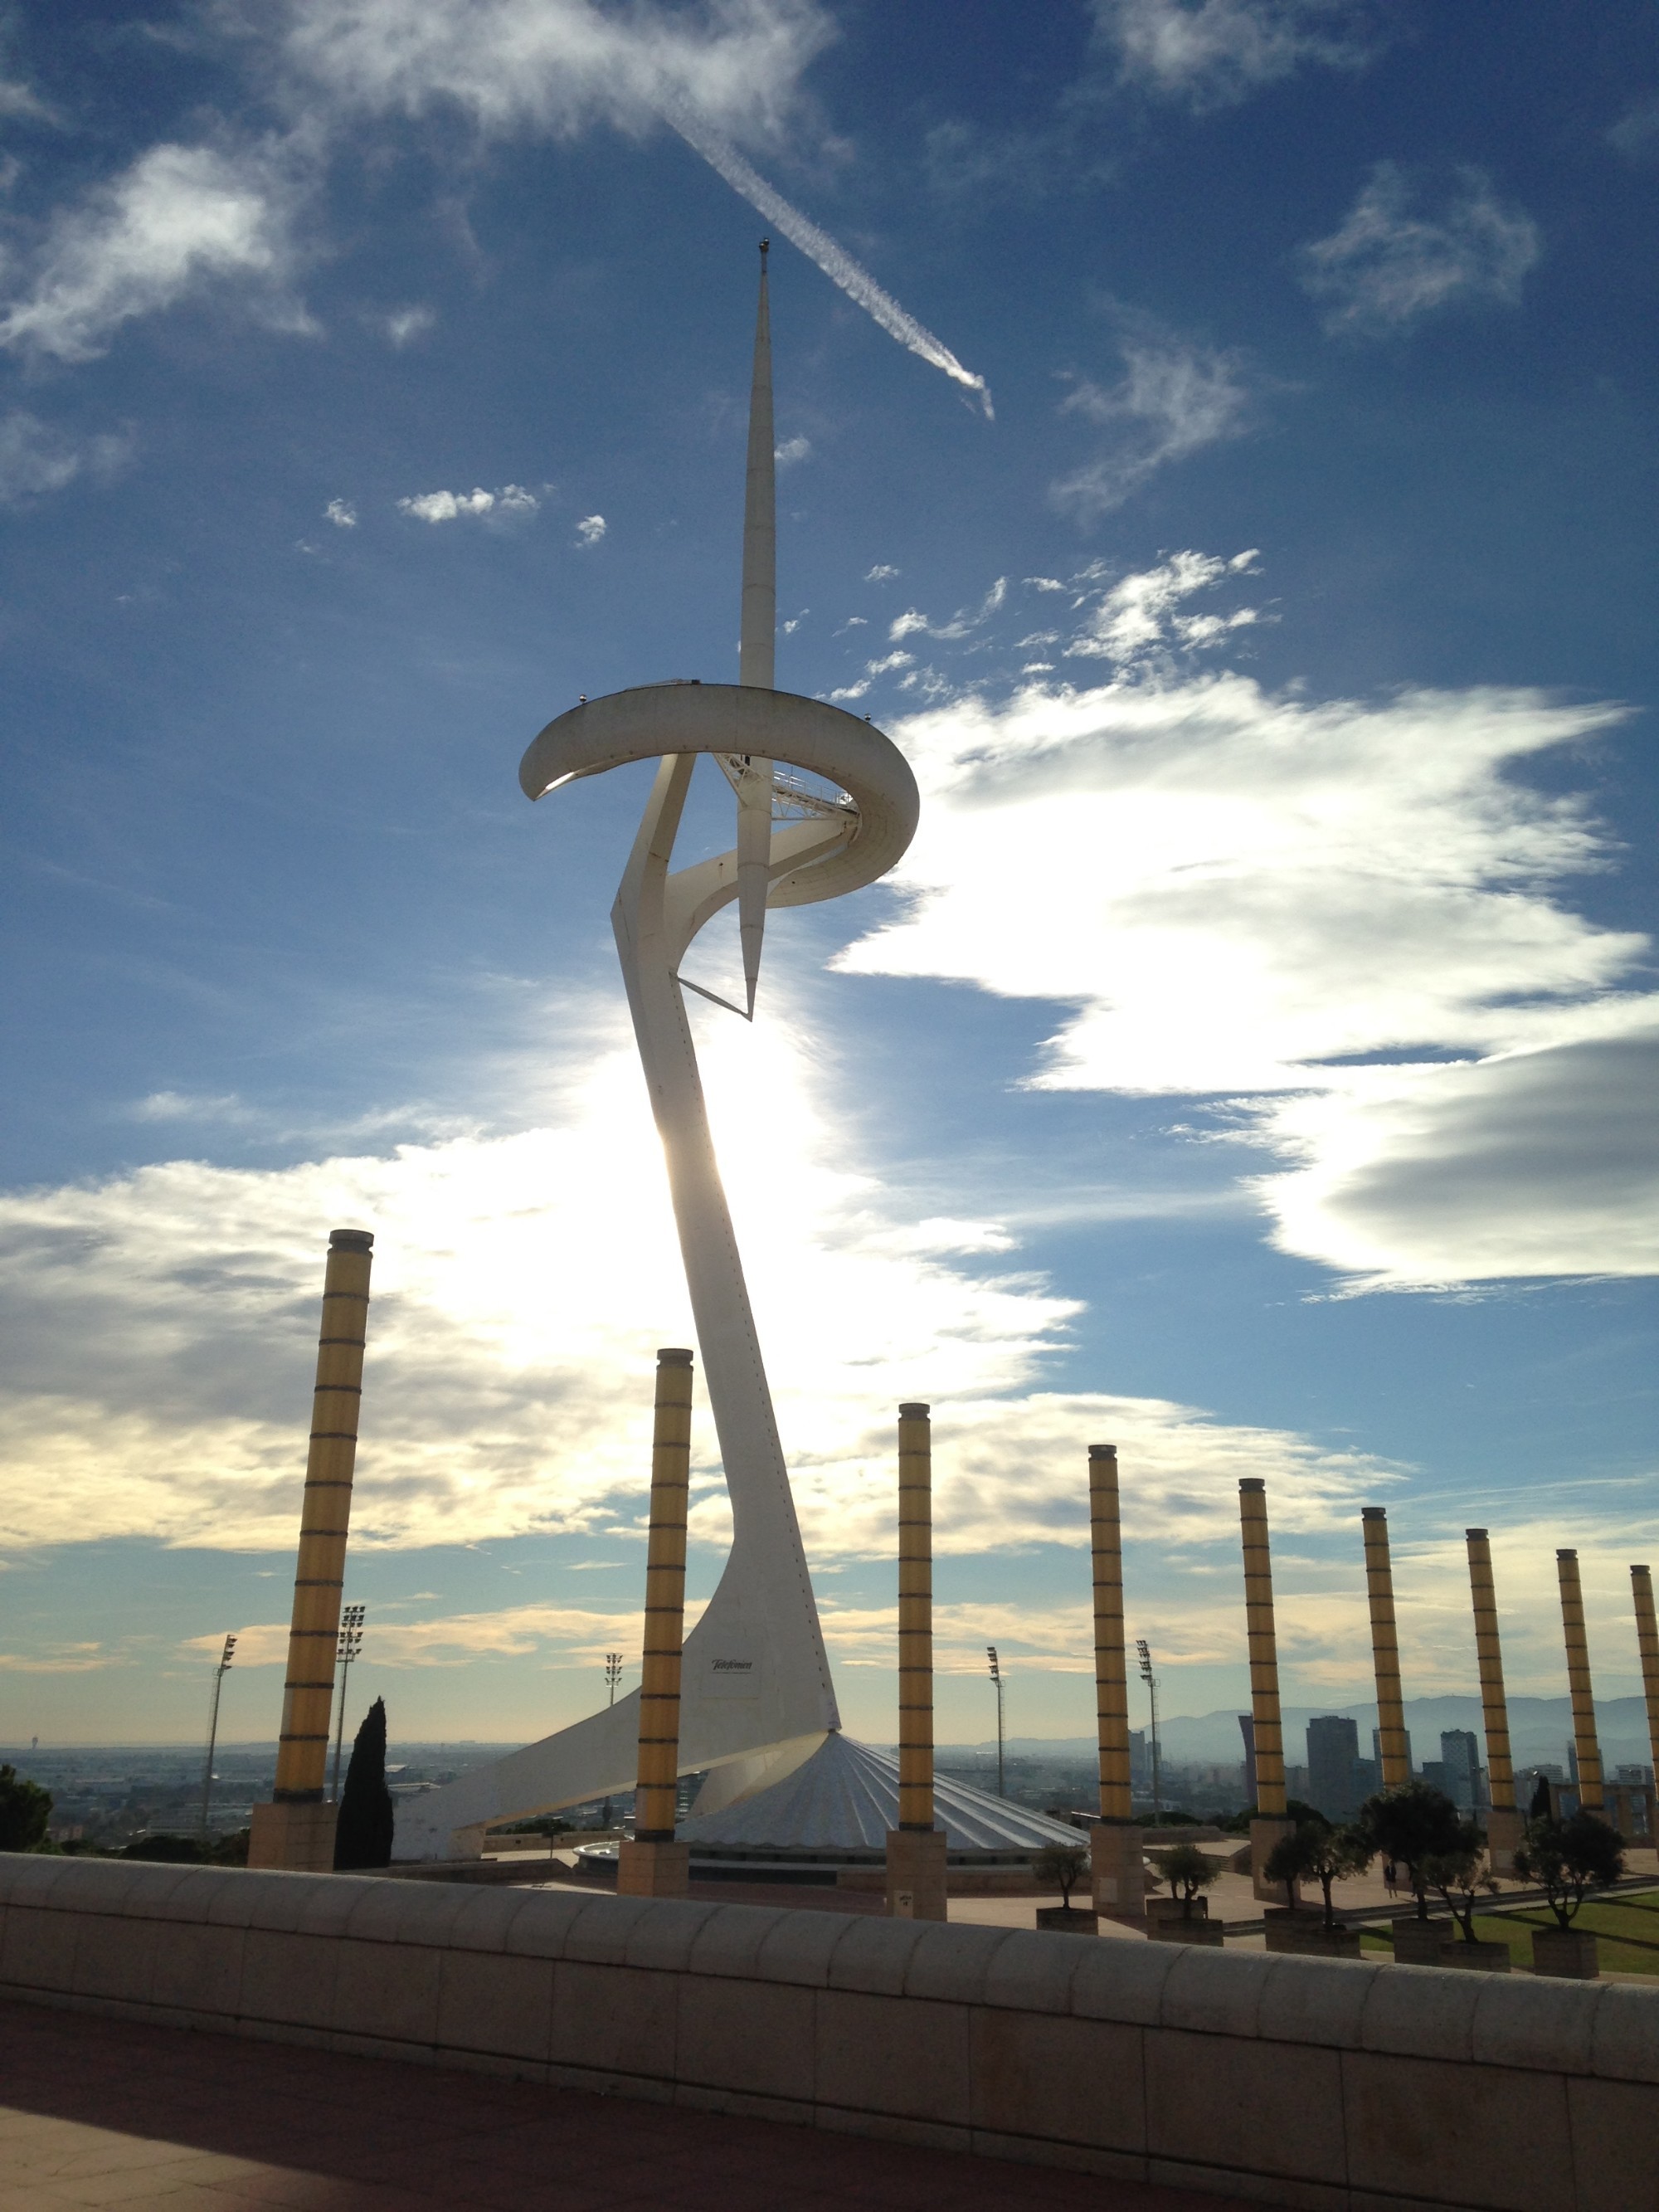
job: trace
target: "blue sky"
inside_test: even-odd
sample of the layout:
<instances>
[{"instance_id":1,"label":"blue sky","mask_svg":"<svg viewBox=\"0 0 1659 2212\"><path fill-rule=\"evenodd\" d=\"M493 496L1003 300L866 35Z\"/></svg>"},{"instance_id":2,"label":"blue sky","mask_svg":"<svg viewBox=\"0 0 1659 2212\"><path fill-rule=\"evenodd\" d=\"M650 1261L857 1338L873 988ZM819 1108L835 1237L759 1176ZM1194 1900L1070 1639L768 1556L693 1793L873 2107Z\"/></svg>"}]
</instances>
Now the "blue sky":
<instances>
[{"instance_id":1,"label":"blue sky","mask_svg":"<svg viewBox=\"0 0 1659 2212\"><path fill-rule=\"evenodd\" d=\"M732 678L754 241L772 230L780 479L780 684L870 712L917 768L923 829L888 884L775 922L755 1030L700 1009L699 1042L848 1724L891 1735L890 1410L919 1395L937 1412L942 1732L985 1733L984 1643L1002 1648L1018 1734L1081 1733L1089 1714L1085 1448L1114 1436L1123 1455L1131 1631L1153 1639L1170 1711L1229 1705L1243 1690L1235 1482L1269 1479L1288 1698L1353 1703L1366 1689L1358 1505L1389 1504L1411 1695L1473 1686L1461 1530L1491 1524L1516 1688L1563 1687L1553 1550L1579 1546L1606 1692L1637 1686L1626 1564L1655 1548L1655 1078L1654 185L1659 173L1659 57L1648 8L1236 0L598 8L568 0L247 0L237 7L15 7L0 53L0 580L8 1023L0 1223L5 1486L0 1739L191 1736L223 1631L244 1632L225 1727L274 1735L322 1244L337 1221L376 1231L377 1289L349 1593L370 1606L364 1663L400 1735L524 1738L592 1708L605 1649L636 1650L650 1352L688 1322L606 919L643 787L622 772L529 808L514 773L527 738L575 698L671 674ZM852 258L851 292L731 186L735 155ZM989 392L994 409L865 312L861 270ZM704 1430L693 1595L719 1571L721 1493Z\"/></svg>"}]
</instances>

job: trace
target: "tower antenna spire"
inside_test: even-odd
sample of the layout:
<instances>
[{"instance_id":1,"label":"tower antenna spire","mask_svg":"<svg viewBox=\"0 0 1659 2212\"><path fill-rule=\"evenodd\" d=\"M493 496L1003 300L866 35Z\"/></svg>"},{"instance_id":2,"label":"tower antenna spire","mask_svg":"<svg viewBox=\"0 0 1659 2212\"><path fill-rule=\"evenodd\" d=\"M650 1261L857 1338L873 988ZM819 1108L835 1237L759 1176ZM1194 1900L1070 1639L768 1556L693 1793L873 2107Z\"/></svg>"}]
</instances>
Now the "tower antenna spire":
<instances>
[{"instance_id":1,"label":"tower antenna spire","mask_svg":"<svg viewBox=\"0 0 1659 2212\"><path fill-rule=\"evenodd\" d=\"M750 396L743 550L739 685L775 689L775 459L768 277L769 239L760 242L760 275ZM750 758L737 780L738 918L748 1018L753 1018L763 938L771 838L773 763Z\"/></svg>"},{"instance_id":2,"label":"tower antenna spire","mask_svg":"<svg viewBox=\"0 0 1659 2212\"><path fill-rule=\"evenodd\" d=\"M739 680L742 684L774 688L775 619L775 461L768 276L769 239L760 243L760 278L753 360L748 444L743 554Z\"/></svg>"}]
</instances>

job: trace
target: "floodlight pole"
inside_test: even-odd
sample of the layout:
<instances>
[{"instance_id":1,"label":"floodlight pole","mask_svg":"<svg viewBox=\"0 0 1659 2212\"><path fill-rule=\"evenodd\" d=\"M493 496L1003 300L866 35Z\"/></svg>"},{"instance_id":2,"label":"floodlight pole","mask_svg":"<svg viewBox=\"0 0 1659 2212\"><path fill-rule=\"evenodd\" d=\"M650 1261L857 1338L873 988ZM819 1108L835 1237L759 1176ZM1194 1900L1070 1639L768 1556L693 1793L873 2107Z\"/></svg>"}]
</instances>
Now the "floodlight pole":
<instances>
[{"instance_id":1,"label":"floodlight pole","mask_svg":"<svg viewBox=\"0 0 1659 2212\"><path fill-rule=\"evenodd\" d=\"M623 1654L617 1652L610 1652L605 1655L605 1670L608 1691L607 1705L614 1705L623 1664Z\"/></svg>"},{"instance_id":2,"label":"floodlight pole","mask_svg":"<svg viewBox=\"0 0 1659 2212\"><path fill-rule=\"evenodd\" d=\"M332 1801L338 1803L340 1790L340 1770L346 1709L346 1686L349 1668L361 1651L366 1607L362 1603L344 1607L337 1644L337 1664L339 1674L337 1735L333 1764Z\"/></svg>"},{"instance_id":3,"label":"floodlight pole","mask_svg":"<svg viewBox=\"0 0 1659 2212\"><path fill-rule=\"evenodd\" d=\"M1161 1767L1157 1696L1158 1682L1152 1668L1149 1645L1146 1638L1137 1639L1140 1677L1147 1687L1149 1698L1152 1798L1154 1825L1158 1825L1161 1809Z\"/></svg>"},{"instance_id":4,"label":"floodlight pole","mask_svg":"<svg viewBox=\"0 0 1659 2212\"><path fill-rule=\"evenodd\" d=\"M997 1711L997 1791L999 1797L1006 1796L1005 1775L1005 1741L1004 1686L996 1646L988 1645L989 1676L995 1687Z\"/></svg>"},{"instance_id":5,"label":"floodlight pole","mask_svg":"<svg viewBox=\"0 0 1659 2212\"><path fill-rule=\"evenodd\" d=\"M223 1677L232 1664L238 1638L236 1634L228 1634L225 1639L221 1656L215 1671L210 1711L210 1724L204 1775L200 1824L200 1838L204 1847L208 1838L213 1771L216 1745L216 1733Z\"/></svg>"}]
</instances>

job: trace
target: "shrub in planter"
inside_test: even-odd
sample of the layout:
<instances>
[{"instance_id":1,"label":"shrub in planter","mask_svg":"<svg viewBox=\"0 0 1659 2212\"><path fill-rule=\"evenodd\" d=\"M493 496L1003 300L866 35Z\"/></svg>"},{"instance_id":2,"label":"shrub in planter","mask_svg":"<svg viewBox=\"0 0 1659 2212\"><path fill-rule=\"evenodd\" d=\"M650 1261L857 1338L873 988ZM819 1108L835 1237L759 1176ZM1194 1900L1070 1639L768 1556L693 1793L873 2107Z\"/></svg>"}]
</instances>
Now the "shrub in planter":
<instances>
[{"instance_id":1,"label":"shrub in planter","mask_svg":"<svg viewBox=\"0 0 1659 2212\"><path fill-rule=\"evenodd\" d=\"M1450 1847L1425 1856L1419 1869L1421 1880L1438 1894L1450 1912L1461 1942L1471 1954L1484 1950L1492 1954L1484 1962L1489 1971L1510 1972L1510 1960L1508 1944L1486 1945L1475 1936L1473 1922L1479 1893L1497 1892L1499 1885L1486 1863L1484 1832L1472 1820L1461 1820L1455 1843ZM1474 1966L1483 1963L1478 1958L1452 1959L1447 1956L1450 1947L1443 1945L1441 1963ZM1501 1964L1495 1954L1502 1952Z\"/></svg>"},{"instance_id":2,"label":"shrub in planter","mask_svg":"<svg viewBox=\"0 0 1659 2212\"><path fill-rule=\"evenodd\" d=\"M1218 1880L1222 1869L1195 1844L1181 1844L1149 1855L1153 1867L1169 1885L1176 1911L1153 1916L1149 1900L1149 1916L1157 1929L1169 1926L1172 1921L1189 1927L1200 1918L1194 1909L1201 1892ZM1207 1899L1200 1924L1207 1924ZM1216 1923L1216 1940L1220 1941L1219 1923Z\"/></svg>"},{"instance_id":3,"label":"shrub in planter","mask_svg":"<svg viewBox=\"0 0 1659 2212\"><path fill-rule=\"evenodd\" d=\"M1363 1873L1375 1857L1376 1847L1367 1831L1357 1826L1334 1826L1322 1817L1302 1820L1274 1846L1264 1869L1267 1880L1284 1883L1292 1910L1297 1882L1316 1880L1322 1893L1322 1926L1328 1932L1338 1928L1333 1901L1333 1884L1338 1880Z\"/></svg>"},{"instance_id":4,"label":"shrub in planter","mask_svg":"<svg viewBox=\"0 0 1659 2212\"><path fill-rule=\"evenodd\" d=\"M1404 1868L1416 1902L1417 1917L1425 1923L1429 1920L1428 1884L1424 1863L1440 1856L1456 1853L1462 1846L1466 1825L1455 1805L1443 1793L1416 1779L1376 1794L1361 1807L1357 1825L1370 1840L1373 1851ZM1437 1963L1432 1957L1421 1963Z\"/></svg>"},{"instance_id":5,"label":"shrub in planter","mask_svg":"<svg viewBox=\"0 0 1659 2212\"><path fill-rule=\"evenodd\" d=\"M1593 1814L1581 1809L1564 1822L1545 1814L1528 1820L1522 1844L1514 1854L1516 1875L1542 1887L1557 1923L1555 1929L1539 1929L1534 1936L1534 1972L1575 1978L1598 1978L1600 1969L1593 1936L1571 1926L1589 1890L1616 1881L1624 1871L1624 1850L1616 1832ZM1571 1939L1550 1948L1545 1939Z\"/></svg>"},{"instance_id":6,"label":"shrub in planter","mask_svg":"<svg viewBox=\"0 0 1659 2212\"><path fill-rule=\"evenodd\" d=\"M1058 1888L1062 1899L1060 1908L1039 1908L1038 1926L1052 1924L1055 1916L1069 1915L1074 1911L1070 1901L1073 1889L1086 1871L1089 1854L1082 1846L1051 1845L1035 1854L1031 1863L1032 1877L1041 1888Z\"/></svg>"}]
</instances>

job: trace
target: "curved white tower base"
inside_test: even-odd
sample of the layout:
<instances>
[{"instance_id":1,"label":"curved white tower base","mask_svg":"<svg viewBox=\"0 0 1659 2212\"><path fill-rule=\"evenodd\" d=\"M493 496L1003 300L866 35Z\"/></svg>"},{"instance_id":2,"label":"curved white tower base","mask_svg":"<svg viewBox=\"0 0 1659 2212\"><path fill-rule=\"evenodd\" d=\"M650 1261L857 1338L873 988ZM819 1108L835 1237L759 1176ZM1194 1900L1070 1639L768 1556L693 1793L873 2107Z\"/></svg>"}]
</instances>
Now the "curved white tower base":
<instances>
[{"instance_id":1,"label":"curved white tower base","mask_svg":"<svg viewBox=\"0 0 1659 2212\"><path fill-rule=\"evenodd\" d=\"M715 913L738 900L748 1008L752 1016L767 909L823 900L875 881L896 863L915 834L919 798L908 765L885 736L837 708L771 689L775 599L772 562L773 458L767 301L763 264L745 515L741 684L659 684L585 703L548 725L526 752L520 781L530 799L617 764L655 757L661 762L611 916L636 1036L664 1150L696 1330L733 1516L733 1547L714 1595L685 1644L680 1709L680 1772L719 1768L698 1802L712 1811L787 1774L840 1723L751 1309L715 1158L678 970L690 943ZM636 1771L638 1695L398 1808L395 1857L450 1858L476 1853L489 1824L631 1790ZM733 851L672 874L669 862L697 756L715 758L737 795L737 842ZM779 761L827 781L829 792L776 774Z\"/></svg>"}]
</instances>

